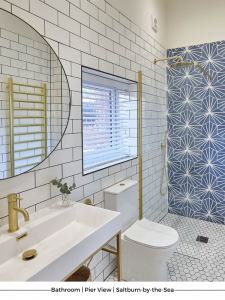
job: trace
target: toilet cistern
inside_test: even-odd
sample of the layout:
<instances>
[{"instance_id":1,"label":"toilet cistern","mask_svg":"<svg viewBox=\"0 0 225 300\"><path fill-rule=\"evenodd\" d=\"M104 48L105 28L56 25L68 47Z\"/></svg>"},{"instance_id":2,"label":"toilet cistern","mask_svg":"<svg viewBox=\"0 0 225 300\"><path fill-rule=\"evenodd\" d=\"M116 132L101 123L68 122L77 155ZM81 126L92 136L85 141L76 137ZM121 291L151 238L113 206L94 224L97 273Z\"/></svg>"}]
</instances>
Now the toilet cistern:
<instances>
[{"instance_id":1,"label":"toilet cistern","mask_svg":"<svg viewBox=\"0 0 225 300\"><path fill-rule=\"evenodd\" d=\"M22 213L26 222L29 221L29 216L28 212L24 209L17 207L17 200L23 200L22 198L18 197L17 198L17 194L11 194L9 195L8 196L8 209L9 227L8 232L14 232L18 230L19 230L18 221L18 212Z\"/></svg>"}]
</instances>

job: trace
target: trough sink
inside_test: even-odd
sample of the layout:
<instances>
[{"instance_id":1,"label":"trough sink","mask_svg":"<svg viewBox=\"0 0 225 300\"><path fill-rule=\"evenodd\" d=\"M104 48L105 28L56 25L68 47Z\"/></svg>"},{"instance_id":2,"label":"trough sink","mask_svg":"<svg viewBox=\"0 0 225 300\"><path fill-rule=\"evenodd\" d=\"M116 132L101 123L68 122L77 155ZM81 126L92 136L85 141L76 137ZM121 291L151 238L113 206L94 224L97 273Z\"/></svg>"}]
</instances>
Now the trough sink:
<instances>
[{"instance_id":1,"label":"trough sink","mask_svg":"<svg viewBox=\"0 0 225 300\"><path fill-rule=\"evenodd\" d=\"M7 232L8 226L0 227L0 281L61 281L77 267L121 230L121 218L120 213L79 203L74 203L68 207L63 207L61 202L31 215L29 222L20 221L19 225L20 229L12 234ZM28 261L22 261L22 253L30 249L36 249L38 254L35 259ZM27 233L26 237L18 241L15 239L25 233Z\"/></svg>"}]
</instances>

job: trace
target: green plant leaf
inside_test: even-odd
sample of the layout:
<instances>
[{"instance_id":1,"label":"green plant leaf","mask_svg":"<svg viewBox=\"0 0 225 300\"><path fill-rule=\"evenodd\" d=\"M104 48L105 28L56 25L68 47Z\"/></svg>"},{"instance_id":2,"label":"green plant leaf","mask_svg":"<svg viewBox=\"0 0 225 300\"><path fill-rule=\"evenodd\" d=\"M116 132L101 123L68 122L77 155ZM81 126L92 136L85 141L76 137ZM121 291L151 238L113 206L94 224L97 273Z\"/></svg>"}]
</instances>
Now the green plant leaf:
<instances>
[{"instance_id":1,"label":"green plant leaf","mask_svg":"<svg viewBox=\"0 0 225 300\"><path fill-rule=\"evenodd\" d=\"M60 192L64 194L71 194L71 192L76 186L74 182L68 189L68 184L66 183L62 184L61 181L62 183L62 178L59 180L56 179L58 178L51 180L50 183L52 183L52 184L57 186L57 188L60 188Z\"/></svg>"},{"instance_id":2,"label":"green plant leaf","mask_svg":"<svg viewBox=\"0 0 225 300\"><path fill-rule=\"evenodd\" d=\"M51 181L49 182L53 184L53 185L57 185L58 183L59 182L55 179L54 179Z\"/></svg>"}]
</instances>

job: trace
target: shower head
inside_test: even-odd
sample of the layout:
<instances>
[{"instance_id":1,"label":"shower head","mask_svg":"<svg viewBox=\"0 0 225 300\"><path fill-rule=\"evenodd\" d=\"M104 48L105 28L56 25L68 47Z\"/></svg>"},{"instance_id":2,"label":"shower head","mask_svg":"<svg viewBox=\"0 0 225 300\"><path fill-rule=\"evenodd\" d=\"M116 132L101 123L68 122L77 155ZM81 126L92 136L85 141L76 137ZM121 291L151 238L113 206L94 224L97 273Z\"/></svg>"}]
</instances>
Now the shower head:
<instances>
[{"instance_id":1,"label":"shower head","mask_svg":"<svg viewBox=\"0 0 225 300\"><path fill-rule=\"evenodd\" d=\"M188 68L194 66L194 62L176 62L178 63L174 63L169 66L172 68L177 68L175 69L184 68Z\"/></svg>"},{"instance_id":2,"label":"shower head","mask_svg":"<svg viewBox=\"0 0 225 300\"><path fill-rule=\"evenodd\" d=\"M188 68L194 66L196 66L201 69L202 73L203 71L212 81L212 77L200 66L198 62L184 62L182 58L183 57L177 56L173 57L172 57L156 60L155 58L154 60L154 64L156 64L156 62L161 61L175 59L180 59L180 62L174 63L170 65L171 68L175 68L177 69L184 68Z\"/></svg>"},{"instance_id":3,"label":"shower head","mask_svg":"<svg viewBox=\"0 0 225 300\"><path fill-rule=\"evenodd\" d=\"M188 68L194 66L196 66L201 69L202 72L205 73L212 81L212 77L200 66L198 62L185 62L181 61L181 62L174 63L169 66L172 68L177 68L175 69L184 68Z\"/></svg>"}]
</instances>

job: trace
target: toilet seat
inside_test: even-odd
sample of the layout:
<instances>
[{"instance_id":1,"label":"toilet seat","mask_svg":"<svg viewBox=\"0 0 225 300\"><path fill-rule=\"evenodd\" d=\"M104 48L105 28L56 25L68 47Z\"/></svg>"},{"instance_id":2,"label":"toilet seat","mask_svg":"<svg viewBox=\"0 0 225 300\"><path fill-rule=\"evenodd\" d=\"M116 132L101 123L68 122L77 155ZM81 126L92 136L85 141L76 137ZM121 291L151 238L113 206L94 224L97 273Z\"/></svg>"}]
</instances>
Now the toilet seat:
<instances>
[{"instance_id":1,"label":"toilet seat","mask_svg":"<svg viewBox=\"0 0 225 300\"><path fill-rule=\"evenodd\" d=\"M144 218L141 220L136 222L129 228L124 232L124 239L128 241L132 242L148 247L156 249L166 249L174 246L179 240L179 236L176 230L170 227L150 221Z\"/></svg>"}]
</instances>

